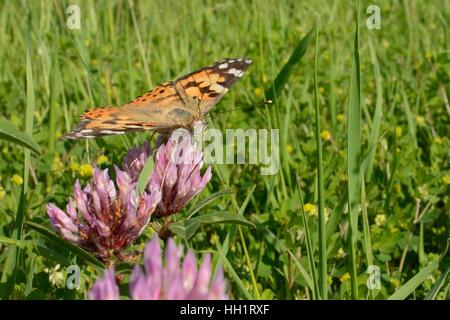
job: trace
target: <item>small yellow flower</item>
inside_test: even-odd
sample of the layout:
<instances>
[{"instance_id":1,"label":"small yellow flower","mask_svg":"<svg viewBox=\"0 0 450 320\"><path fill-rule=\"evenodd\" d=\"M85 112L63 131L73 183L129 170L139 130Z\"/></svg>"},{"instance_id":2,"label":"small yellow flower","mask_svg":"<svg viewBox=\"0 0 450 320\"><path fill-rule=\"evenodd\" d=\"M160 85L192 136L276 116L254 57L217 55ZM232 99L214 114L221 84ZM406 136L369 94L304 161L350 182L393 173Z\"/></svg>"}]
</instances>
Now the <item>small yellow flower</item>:
<instances>
[{"instance_id":1,"label":"small yellow flower","mask_svg":"<svg viewBox=\"0 0 450 320\"><path fill-rule=\"evenodd\" d=\"M442 183L446 185L449 185L450 183L450 177L447 173L447 175L444 175L441 179Z\"/></svg>"},{"instance_id":2,"label":"small yellow flower","mask_svg":"<svg viewBox=\"0 0 450 320\"><path fill-rule=\"evenodd\" d=\"M210 244L215 244L219 241L219 237L218 235L214 233L211 237L210 242L212 243Z\"/></svg>"},{"instance_id":3,"label":"small yellow flower","mask_svg":"<svg viewBox=\"0 0 450 320\"><path fill-rule=\"evenodd\" d=\"M340 277L340 281L343 282L348 281L351 277L349 273L348 272L346 273Z\"/></svg>"},{"instance_id":4,"label":"small yellow flower","mask_svg":"<svg viewBox=\"0 0 450 320\"><path fill-rule=\"evenodd\" d=\"M256 89L255 87L254 93L256 97L258 97L262 96L263 92L263 89L259 87L257 87Z\"/></svg>"},{"instance_id":5,"label":"small yellow flower","mask_svg":"<svg viewBox=\"0 0 450 320\"><path fill-rule=\"evenodd\" d=\"M100 165L107 163L109 161L107 156L103 155L102 155L100 156L99 156L97 160L97 164Z\"/></svg>"},{"instance_id":6,"label":"small yellow flower","mask_svg":"<svg viewBox=\"0 0 450 320\"><path fill-rule=\"evenodd\" d=\"M291 144L287 144L286 147L286 149L289 154L293 153L294 149L292 145Z\"/></svg>"},{"instance_id":7,"label":"small yellow flower","mask_svg":"<svg viewBox=\"0 0 450 320\"><path fill-rule=\"evenodd\" d=\"M438 137L440 136L435 136L433 140L434 142L435 143L441 145L442 143L442 138Z\"/></svg>"},{"instance_id":8,"label":"small yellow flower","mask_svg":"<svg viewBox=\"0 0 450 320\"><path fill-rule=\"evenodd\" d=\"M391 227L390 230L391 233L395 233L399 232L399 229L396 227Z\"/></svg>"},{"instance_id":9,"label":"small yellow flower","mask_svg":"<svg viewBox=\"0 0 450 320\"><path fill-rule=\"evenodd\" d=\"M390 280L390 282L395 288L399 288L401 284L399 280L394 278L390 278L389 282Z\"/></svg>"},{"instance_id":10,"label":"small yellow flower","mask_svg":"<svg viewBox=\"0 0 450 320\"><path fill-rule=\"evenodd\" d=\"M331 139L331 133L327 130L323 130L321 133L321 138L326 141L332 140Z\"/></svg>"},{"instance_id":11,"label":"small yellow flower","mask_svg":"<svg viewBox=\"0 0 450 320\"><path fill-rule=\"evenodd\" d=\"M327 284L330 285L331 285L333 281L332 276L328 275L327 276Z\"/></svg>"},{"instance_id":12,"label":"small yellow flower","mask_svg":"<svg viewBox=\"0 0 450 320\"><path fill-rule=\"evenodd\" d=\"M417 116L416 119L416 123L418 126L422 126L425 125L425 118L422 116Z\"/></svg>"},{"instance_id":13,"label":"small yellow flower","mask_svg":"<svg viewBox=\"0 0 450 320\"><path fill-rule=\"evenodd\" d=\"M340 122L344 122L345 120L345 115L343 114L338 114L336 117L337 121Z\"/></svg>"},{"instance_id":14,"label":"small yellow flower","mask_svg":"<svg viewBox=\"0 0 450 320\"><path fill-rule=\"evenodd\" d=\"M55 156L53 160L52 167L53 171L58 171L58 172L63 170L64 168L64 166L59 156Z\"/></svg>"},{"instance_id":15,"label":"small yellow flower","mask_svg":"<svg viewBox=\"0 0 450 320\"><path fill-rule=\"evenodd\" d=\"M385 49L387 49L389 46L389 42L387 40L383 40L382 44Z\"/></svg>"},{"instance_id":16,"label":"small yellow flower","mask_svg":"<svg viewBox=\"0 0 450 320\"><path fill-rule=\"evenodd\" d=\"M331 213L331 209L330 209L326 207L325 209L324 207L325 221L327 222Z\"/></svg>"},{"instance_id":17,"label":"small yellow flower","mask_svg":"<svg viewBox=\"0 0 450 320\"><path fill-rule=\"evenodd\" d=\"M344 252L343 248L339 248L339 249L336 255L336 258L341 259L345 256L345 252Z\"/></svg>"},{"instance_id":18,"label":"small yellow flower","mask_svg":"<svg viewBox=\"0 0 450 320\"><path fill-rule=\"evenodd\" d=\"M267 74L263 74L262 77L263 84L264 82L265 84L268 80L267 76L265 75Z\"/></svg>"},{"instance_id":19,"label":"small yellow flower","mask_svg":"<svg viewBox=\"0 0 450 320\"><path fill-rule=\"evenodd\" d=\"M137 61L134 65L136 69L137 68L138 69L142 68L142 66L141 62Z\"/></svg>"},{"instance_id":20,"label":"small yellow flower","mask_svg":"<svg viewBox=\"0 0 450 320\"><path fill-rule=\"evenodd\" d=\"M387 220L386 214L377 214L375 218L375 224L378 226L384 226L386 224L386 220Z\"/></svg>"},{"instance_id":21,"label":"small yellow flower","mask_svg":"<svg viewBox=\"0 0 450 320\"><path fill-rule=\"evenodd\" d=\"M0 186L0 201L4 199L6 193L4 189L2 189L4 188Z\"/></svg>"},{"instance_id":22,"label":"small yellow flower","mask_svg":"<svg viewBox=\"0 0 450 320\"><path fill-rule=\"evenodd\" d=\"M70 168L73 173L75 173L80 169L80 165L76 162L74 161L70 163Z\"/></svg>"},{"instance_id":23,"label":"small yellow flower","mask_svg":"<svg viewBox=\"0 0 450 320\"><path fill-rule=\"evenodd\" d=\"M423 198L427 197L429 193L428 194L428 190L426 186L424 184L423 186L419 186L418 189L418 191L422 198Z\"/></svg>"},{"instance_id":24,"label":"small yellow flower","mask_svg":"<svg viewBox=\"0 0 450 320\"><path fill-rule=\"evenodd\" d=\"M397 138L400 138L402 135L403 131L402 127L398 126L396 127L395 128L395 134Z\"/></svg>"},{"instance_id":25,"label":"small yellow flower","mask_svg":"<svg viewBox=\"0 0 450 320\"><path fill-rule=\"evenodd\" d=\"M317 210L315 205L310 203L306 203L304 206L304 210L306 214L311 216L312 215L317 215Z\"/></svg>"},{"instance_id":26,"label":"small yellow flower","mask_svg":"<svg viewBox=\"0 0 450 320\"><path fill-rule=\"evenodd\" d=\"M52 191L52 187L51 186L47 186L46 191L46 193L51 193Z\"/></svg>"},{"instance_id":27,"label":"small yellow flower","mask_svg":"<svg viewBox=\"0 0 450 320\"><path fill-rule=\"evenodd\" d=\"M55 137L56 139L60 139L62 135L61 131L59 130L58 129L55 133Z\"/></svg>"},{"instance_id":28,"label":"small yellow flower","mask_svg":"<svg viewBox=\"0 0 450 320\"><path fill-rule=\"evenodd\" d=\"M325 89L323 87L319 87L319 91L320 93L324 93Z\"/></svg>"},{"instance_id":29,"label":"small yellow flower","mask_svg":"<svg viewBox=\"0 0 450 320\"><path fill-rule=\"evenodd\" d=\"M20 185L24 184L23 183L23 178L20 176L16 174L12 176L11 181L12 182L15 184Z\"/></svg>"},{"instance_id":30,"label":"small yellow flower","mask_svg":"<svg viewBox=\"0 0 450 320\"><path fill-rule=\"evenodd\" d=\"M399 193L401 192L401 185L397 183L393 185L394 192Z\"/></svg>"},{"instance_id":31,"label":"small yellow flower","mask_svg":"<svg viewBox=\"0 0 450 320\"><path fill-rule=\"evenodd\" d=\"M89 178L92 177L93 173L93 167L89 164L85 164L81 165L79 170L81 177L85 178Z\"/></svg>"}]
</instances>

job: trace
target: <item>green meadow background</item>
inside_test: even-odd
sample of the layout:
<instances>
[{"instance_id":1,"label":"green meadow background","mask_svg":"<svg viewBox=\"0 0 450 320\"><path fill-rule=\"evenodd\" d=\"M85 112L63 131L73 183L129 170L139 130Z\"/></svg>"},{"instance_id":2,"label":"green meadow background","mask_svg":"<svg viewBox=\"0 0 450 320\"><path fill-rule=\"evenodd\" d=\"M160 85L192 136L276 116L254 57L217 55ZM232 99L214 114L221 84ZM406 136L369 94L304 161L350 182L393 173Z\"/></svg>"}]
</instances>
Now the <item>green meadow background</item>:
<instances>
[{"instance_id":1,"label":"green meadow background","mask_svg":"<svg viewBox=\"0 0 450 320\"><path fill-rule=\"evenodd\" d=\"M64 207L77 177L85 184L91 176L93 164L106 169L120 164L128 149L150 138L149 132L84 141L62 141L58 138L75 125L79 114L89 107L109 105L119 106L161 83L226 57L243 57L255 60L245 75L209 114L208 124L225 132L226 128L280 129L280 169L275 176L261 176L258 165L214 165L212 182L192 203L172 219L180 222L197 209L196 216L225 212L242 216L249 222L242 226L232 223L205 223L190 237L177 233L174 240L194 249L199 259L207 252L212 253L214 266L223 266L228 281L230 298L244 299L450 299L449 260L445 255L450 231L450 109L448 99L450 92L450 1L359 1L304 1L230 1L49 1L0 1L0 179L0 293L2 299L83 299L96 278L103 274L102 265L92 257L61 240L51 228L44 206L50 201ZM73 3L81 7L81 30L68 30L66 8ZM373 3L381 7L381 29L368 30L366 8ZM73 291L65 285L69 266L80 266L81 287ZM134 245L140 249L153 233L150 227ZM120 265L117 270L129 275L132 265Z\"/></svg>"}]
</instances>

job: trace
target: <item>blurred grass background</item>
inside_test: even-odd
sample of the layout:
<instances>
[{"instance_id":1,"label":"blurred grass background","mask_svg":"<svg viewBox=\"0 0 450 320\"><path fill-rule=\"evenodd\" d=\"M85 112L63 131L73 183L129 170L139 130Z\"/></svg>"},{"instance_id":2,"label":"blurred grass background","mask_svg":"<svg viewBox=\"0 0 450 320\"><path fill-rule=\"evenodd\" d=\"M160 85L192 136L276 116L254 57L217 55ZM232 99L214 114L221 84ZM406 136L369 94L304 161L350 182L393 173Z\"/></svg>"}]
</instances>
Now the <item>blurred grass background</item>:
<instances>
[{"instance_id":1,"label":"blurred grass background","mask_svg":"<svg viewBox=\"0 0 450 320\"><path fill-rule=\"evenodd\" d=\"M238 229L233 225L211 225L202 227L187 244L200 252L212 252L217 264L223 264L231 285L231 296L236 298L307 299L320 296L337 299L362 298L386 299L416 274L423 276L404 298L449 298L448 262L438 260L450 235L450 153L448 100L450 76L450 44L448 36L450 1L360 1L359 71L354 69L356 1L158 1L0 1L0 116L10 120L23 131L31 131L44 153L24 161L21 147L0 141L0 272L4 273L11 264L17 266L10 298L81 298L98 273L89 263L83 267L82 290L65 289L65 267L81 261L64 247L25 227L22 234L23 243L13 241L21 211L27 220L48 226L44 205L51 200L63 206L76 178L89 179L93 163L104 168L119 163L130 146L142 143L150 134L141 133L77 142L62 142L59 137L75 125L79 114L89 107L124 104L155 85L226 57L246 57L255 60L247 73L212 111L208 121L217 128L280 128L281 168L276 176L261 176L255 165L220 165L214 167L213 181L200 198L227 188L233 191L233 195L220 197L199 213L226 211L240 213L256 224L255 228ZM299 42L318 21L317 65L314 40L299 63L288 65L291 76L278 93L273 105L261 105L268 90ZM362 185L353 190L347 180L347 170L360 164L347 162L348 143L353 144L352 154L360 152L362 180L357 172L352 178ZM366 7L377 3L381 9L381 30L369 30L366 26ZM81 30L69 30L66 26L66 8L77 3L81 9ZM381 288L369 292L366 285L367 267L372 264L381 269ZM351 242L349 231L348 189L362 201L350 214L358 217ZM322 151L323 210L319 210L318 163L317 150L320 143ZM360 106L350 99L356 90L350 80L356 73L360 88ZM326 295L315 284L317 276L326 276ZM348 129L361 134L360 141L348 140ZM26 208L18 208L23 187L26 192ZM316 269L325 257L327 262L324 274ZM327 224L318 229L319 211ZM22 247L13 263L11 250ZM30 167L28 180L23 178L24 168ZM316 109L321 127L316 133ZM301 206L297 177L304 201ZM326 241L325 251L318 230ZM2 276L3 283L10 277Z\"/></svg>"}]
</instances>

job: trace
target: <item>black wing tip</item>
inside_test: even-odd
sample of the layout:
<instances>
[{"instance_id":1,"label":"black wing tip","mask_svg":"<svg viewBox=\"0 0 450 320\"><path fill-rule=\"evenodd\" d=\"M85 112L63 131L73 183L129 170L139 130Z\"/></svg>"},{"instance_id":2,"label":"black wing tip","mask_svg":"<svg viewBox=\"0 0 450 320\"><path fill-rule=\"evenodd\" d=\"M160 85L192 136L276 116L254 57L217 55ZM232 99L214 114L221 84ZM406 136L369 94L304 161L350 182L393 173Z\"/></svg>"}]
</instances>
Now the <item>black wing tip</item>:
<instances>
[{"instance_id":1,"label":"black wing tip","mask_svg":"<svg viewBox=\"0 0 450 320\"><path fill-rule=\"evenodd\" d=\"M232 63L236 62L241 63L243 63L247 65L250 65L253 61L252 59L248 58L240 57L242 58L225 58L215 63L216 64L224 63L225 62Z\"/></svg>"}]
</instances>

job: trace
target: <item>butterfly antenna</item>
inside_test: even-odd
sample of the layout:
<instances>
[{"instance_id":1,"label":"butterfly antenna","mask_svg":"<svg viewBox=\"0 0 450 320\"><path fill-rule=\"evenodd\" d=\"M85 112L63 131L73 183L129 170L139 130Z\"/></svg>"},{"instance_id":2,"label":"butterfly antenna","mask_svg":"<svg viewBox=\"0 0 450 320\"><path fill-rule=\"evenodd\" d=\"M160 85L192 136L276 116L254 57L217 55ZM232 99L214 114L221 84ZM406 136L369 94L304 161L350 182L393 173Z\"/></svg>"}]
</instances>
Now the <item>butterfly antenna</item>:
<instances>
[{"instance_id":1,"label":"butterfly antenna","mask_svg":"<svg viewBox=\"0 0 450 320\"><path fill-rule=\"evenodd\" d=\"M237 108L231 110L215 111L210 112L211 115L226 113L242 110L247 110L254 109L258 107L262 107L263 106L272 104L273 101L269 99L268 100L264 100L264 101L260 103L255 106L255 105L245 107Z\"/></svg>"}]
</instances>

